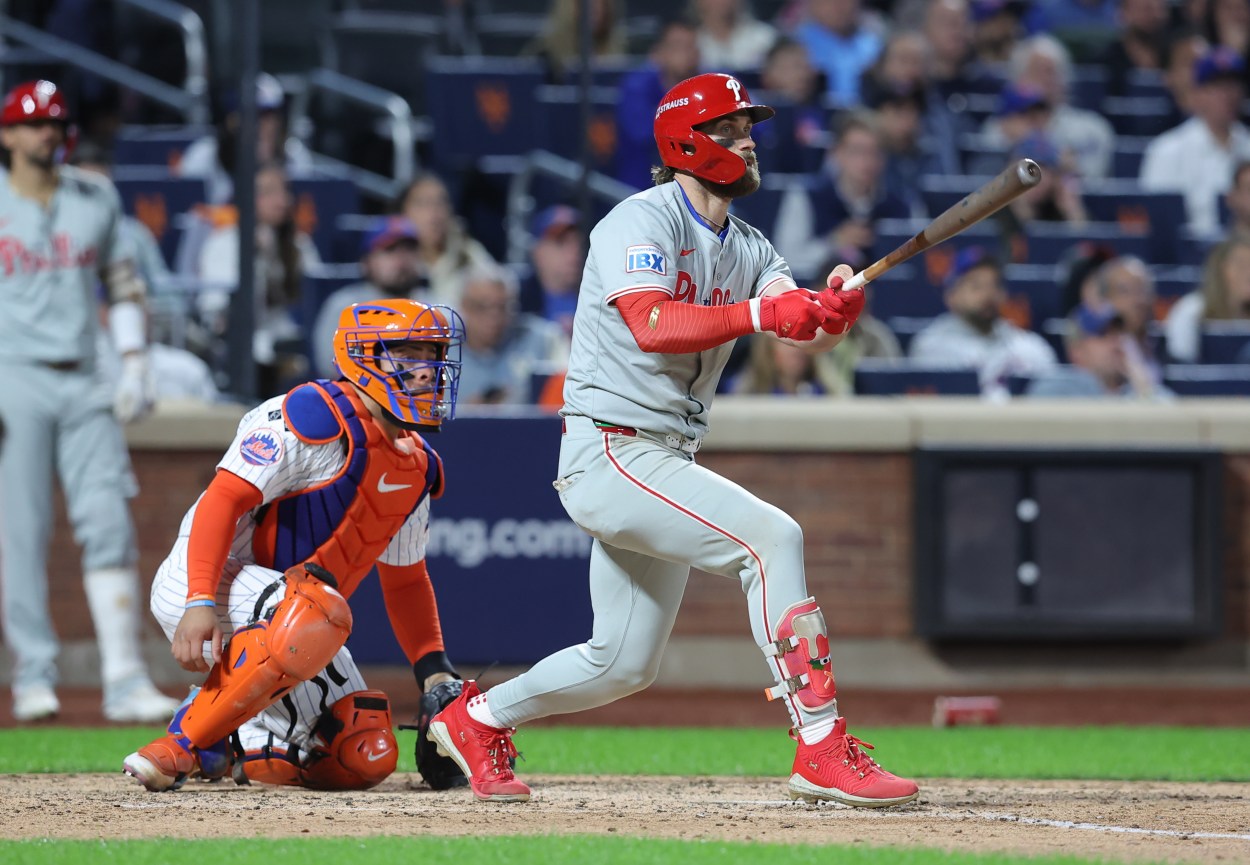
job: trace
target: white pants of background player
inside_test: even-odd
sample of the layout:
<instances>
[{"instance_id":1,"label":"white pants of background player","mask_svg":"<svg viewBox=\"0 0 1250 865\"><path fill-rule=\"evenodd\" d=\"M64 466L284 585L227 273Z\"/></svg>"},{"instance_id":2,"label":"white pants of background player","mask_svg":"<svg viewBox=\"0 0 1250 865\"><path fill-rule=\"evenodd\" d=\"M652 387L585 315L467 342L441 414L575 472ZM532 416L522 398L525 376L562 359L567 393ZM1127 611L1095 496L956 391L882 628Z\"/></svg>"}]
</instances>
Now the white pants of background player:
<instances>
[{"instance_id":1,"label":"white pants of background player","mask_svg":"<svg viewBox=\"0 0 1250 865\"><path fill-rule=\"evenodd\" d=\"M696 464L691 454L641 433L637 437L601 432L588 418L568 417L560 454L557 488L571 519L593 537L590 567L590 588L594 620L591 640L548 656L523 674L486 692L490 713L503 725L514 726L549 715L572 712L603 705L646 687L654 680L679 608L691 567L740 580L754 638L762 648L777 638L776 628L787 608L806 599L802 529L791 517L726 479ZM837 708L832 704L813 714L791 695L785 698L794 726L831 723ZM787 677L776 658L766 661L778 683Z\"/></svg>"},{"instance_id":2,"label":"white pants of background player","mask_svg":"<svg viewBox=\"0 0 1250 865\"><path fill-rule=\"evenodd\" d=\"M81 545L85 590L101 656L105 709L121 710L135 689L152 688L141 653L140 601L135 534L127 501L136 491L122 430L113 416L111 390L89 370L58 370L35 363L12 365L0 380L0 421L5 429L0 447L0 578L4 584L0 628L15 662L13 685L15 690L56 685L59 646L50 614L47 564L54 523L54 483L59 478L75 540Z\"/></svg>"},{"instance_id":3,"label":"white pants of background player","mask_svg":"<svg viewBox=\"0 0 1250 865\"><path fill-rule=\"evenodd\" d=\"M257 750L267 745L284 751L297 746L301 754L307 752L312 731L323 713L342 697L367 687L348 650L344 646L321 673L298 685L284 697L241 726L238 732L243 749ZM227 638L235 631L269 615L285 595L281 572L229 558L217 590L216 603L219 625ZM151 611L170 640L185 610L187 592L187 538L180 537L169 555L159 568L151 591ZM204 658L212 666L211 647L206 644Z\"/></svg>"}]
</instances>

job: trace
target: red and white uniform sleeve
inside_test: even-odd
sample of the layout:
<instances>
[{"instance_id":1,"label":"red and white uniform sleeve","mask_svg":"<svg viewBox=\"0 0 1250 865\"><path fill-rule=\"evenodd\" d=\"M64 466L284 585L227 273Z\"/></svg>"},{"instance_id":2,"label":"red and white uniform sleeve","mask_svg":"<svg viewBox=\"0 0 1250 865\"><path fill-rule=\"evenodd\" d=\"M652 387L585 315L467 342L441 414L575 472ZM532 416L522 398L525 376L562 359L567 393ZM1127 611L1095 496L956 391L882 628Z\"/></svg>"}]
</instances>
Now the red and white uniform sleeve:
<instances>
[{"instance_id":1,"label":"red and white uniform sleeve","mask_svg":"<svg viewBox=\"0 0 1250 865\"><path fill-rule=\"evenodd\" d=\"M766 247L764 264L750 297L760 297L766 294L773 295L780 294L797 287L788 264L769 242L764 241Z\"/></svg>"}]
</instances>

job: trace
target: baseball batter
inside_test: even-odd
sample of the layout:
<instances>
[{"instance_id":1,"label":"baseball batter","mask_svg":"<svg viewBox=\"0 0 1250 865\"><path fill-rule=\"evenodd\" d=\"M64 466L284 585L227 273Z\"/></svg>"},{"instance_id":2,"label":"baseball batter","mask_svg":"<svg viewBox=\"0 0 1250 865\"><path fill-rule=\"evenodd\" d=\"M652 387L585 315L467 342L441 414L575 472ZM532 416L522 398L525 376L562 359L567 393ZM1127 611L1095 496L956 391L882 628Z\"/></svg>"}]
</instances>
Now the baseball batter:
<instances>
[{"instance_id":1,"label":"baseball batter","mask_svg":"<svg viewBox=\"0 0 1250 865\"><path fill-rule=\"evenodd\" d=\"M152 791L177 789L194 773L217 779L233 769L234 780L343 790L373 787L395 770L397 755L387 694L368 689L345 646L352 620L346 600L376 563L389 618L425 697L437 696L430 717L460 694L460 682L444 651L434 595L424 561L430 501L444 490L440 458L416 431L435 431L454 414L464 328L452 309L392 298L344 308L333 338L335 362L344 379L312 382L262 403L245 416L209 487L183 518L177 542L152 583L151 610L171 640L171 654L185 669L209 673L205 684L181 705L165 735L124 759L123 770ZM441 788L466 783L454 762L423 749L419 735L417 765L432 787Z\"/></svg>"},{"instance_id":2,"label":"baseball batter","mask_svg":"<svg viewBox=\"0 0 1250 865\"><path fill-rule=\"evenodd\" d=\"M0 170L0 361L7 373L0 380L0 418L7 433L0 454L0 571L3 589L2 624L6 644L14 657L13 716L20 722L53 717L60 709L55 691L58 645L48 605L47 553L53 526L53 479L59 476L76 541L81 545L85 589L101 655L104 715L112 721L166 721L178 702L153 688L140 652L139 594L135 535L126 499L136 491L119 422L145 414L151 404L143 304L145 287L117 234L122 215L117 191L106 179L59 164L70 118L65 98L52 82L38 81L19 85L9 92L0 111L0 140L8 156L8 170ZM122 373L114 389L95 368L99 282L104 282L110 303L109 324L114 345L123 360Z\"/></svg>"},{"instance_id":3,"label":"baseball batter","mask_svg":"<svg viewBox=\"0 0 1250 865\"><path fill-rule=\"evenodd\" d=\"M863 293L839 289L852 270L840 265L820 293L797 288L786 264L759 232L727 212L732 200L759 188L751 126L772 116L772 109L752 103L740 81L725 74L703 74L680 83L665 96L655 113L654 132L664 167L653 170L657 186L621 202L593 231L574 324L573 345L565 391L565 428L555 486L570 516L594 538L589 572L594 628L589 642L555 653L516 678L481 694L475 683L430 723L430 734L469 776L474 793L483 800L528 800L531 791L510 770L513 727L533 719L600 706L645 687L654 680L692 567L739 580L744 592L753 635L777 684L766 693L788 707L798 746L789 788L792 796L875 808L909 802L918 796L917 786L880 768L838 715L825 619L805 585L802 530L789 516L694 462L706 430L711 399L735 338L765 332L818 350L834 346L863 308Z\"/></svg>"}]
</instances>

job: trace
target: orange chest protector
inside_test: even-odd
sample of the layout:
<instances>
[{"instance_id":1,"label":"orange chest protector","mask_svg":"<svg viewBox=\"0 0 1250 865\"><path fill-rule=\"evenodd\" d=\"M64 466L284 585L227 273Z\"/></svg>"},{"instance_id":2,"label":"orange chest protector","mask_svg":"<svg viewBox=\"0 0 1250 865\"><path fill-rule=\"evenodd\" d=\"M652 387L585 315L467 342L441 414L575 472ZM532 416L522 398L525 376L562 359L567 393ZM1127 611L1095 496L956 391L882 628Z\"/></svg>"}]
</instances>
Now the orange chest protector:
<instances>
[{"instance_id":1,"label":"orange chest protector","mask_svg":"<svg viewBox=\"0 0 1250 865\"><path fill-rule=\"evenodd\" d=\"M259 520L253 546L258 564L280 571L311 560L337 577L342 595L348 598L427 494L436 497L442 493L441 462L433 449L415 434L406 437L407 449L389 441L355 392L330 381L318 381L293 389L282 404L287 427L301 440L313 445L327 445L339 440L345 449L344 466L336 476L317 486L291 494L268 504Z\"/></svg>"}]
</instances>

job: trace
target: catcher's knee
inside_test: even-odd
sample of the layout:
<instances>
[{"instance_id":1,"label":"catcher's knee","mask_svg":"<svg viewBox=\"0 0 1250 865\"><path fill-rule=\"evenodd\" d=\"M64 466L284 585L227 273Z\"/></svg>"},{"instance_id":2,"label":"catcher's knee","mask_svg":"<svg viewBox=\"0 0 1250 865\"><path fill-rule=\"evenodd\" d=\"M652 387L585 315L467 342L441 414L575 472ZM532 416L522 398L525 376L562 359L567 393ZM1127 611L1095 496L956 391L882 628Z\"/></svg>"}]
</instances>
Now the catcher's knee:
<instances>
[{"instance_id":1,"label":"catcher's knee","mask_svg":"<svg viewBox=\"0 0 1250 865\"><path fill-rule=\"evenodd\" d=\"M182 731L198 746L215 742L270 705L301 681L306 681L326 667L346 641L351 629L351 610L336 588L333 576L315 565L293 567L286 574L286 593L270 619L234 632L220 662L216 664L182 720Z\"/></svg>"},{"instance_id":2,"label":"catcher's knee","mask_svg":"<svg viewBox=\"0 0 1250 865\"><path fill-rule=\"evenodd\" d=\"M398 745L392 730L389 702L386 694L378 689L350 693L339 700L320 718L315 733L319 744L309 755L304 768L304 785L310 788L328 790L363 790L378 785L395 771L398 758Z\"/></svg>"}]
</instances>

